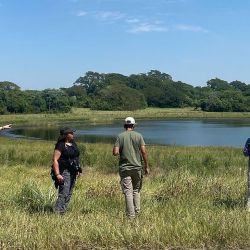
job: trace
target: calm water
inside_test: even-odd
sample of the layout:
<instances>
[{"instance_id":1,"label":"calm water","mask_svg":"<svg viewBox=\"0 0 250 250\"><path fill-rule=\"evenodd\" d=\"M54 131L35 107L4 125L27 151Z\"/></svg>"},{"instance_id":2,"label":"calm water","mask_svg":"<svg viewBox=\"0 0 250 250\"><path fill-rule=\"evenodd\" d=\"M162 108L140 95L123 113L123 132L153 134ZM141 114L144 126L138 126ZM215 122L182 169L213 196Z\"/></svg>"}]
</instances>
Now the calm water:
<instances>
[{"instance_id":1,"label":"calm water","mask_svg":"<svg viewBox=\"0 0 250 250\"><path fill-rule=\"evenodd\" d=\"M242 147L248 137L250 137L250 120L169 120L151 121L138 121L137 131L143 134L146 144L163 144L167 145L169 144L193 146L195 145L202 146L225 146ZM123 131L123 125L115 123L111 125L94 125L90 126L86 125L77 125L71 126L76 129L76 137L78 141L93 142L109 142L113 143L117 134ZM57 140L59 128L44 127L40 128L34 127L27 127L25 128L21 128L13 129L5 135L9 136L26 137L30 138L50 140Z\"/></svg>"}]
</instances>

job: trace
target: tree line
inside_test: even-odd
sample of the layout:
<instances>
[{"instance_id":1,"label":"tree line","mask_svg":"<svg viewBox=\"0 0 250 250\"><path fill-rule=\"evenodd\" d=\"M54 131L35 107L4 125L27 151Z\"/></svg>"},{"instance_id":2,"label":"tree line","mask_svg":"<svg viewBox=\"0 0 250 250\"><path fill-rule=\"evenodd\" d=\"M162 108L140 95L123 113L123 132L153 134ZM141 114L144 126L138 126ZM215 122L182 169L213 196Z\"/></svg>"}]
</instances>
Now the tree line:
<instances>
[{"instance_id":1,"label":"tree line","mask_svg":"<svg viewBox=\"0 0 250 250\"><path fill-rule=\"evenodd\" d=\"M192 107L205 111L222 112L248 112L250 109L248 104L250 100L250 85L237 80L232 82L228 82L218 78L208 80L206 87L195 87L189 84L179 81L174 81L170 75L156 70L152 70L147 73L126 76L116 73L107 73L107 74L89 71L79 78L68 88L37 90L28 90L22 91L18 85L9 81L0 82L0 114L13 113L69 112L72 107L83 107L90 108L94 110L130 110L143 109L147 107L175 108Z\"/></svg>"}]
</instances>

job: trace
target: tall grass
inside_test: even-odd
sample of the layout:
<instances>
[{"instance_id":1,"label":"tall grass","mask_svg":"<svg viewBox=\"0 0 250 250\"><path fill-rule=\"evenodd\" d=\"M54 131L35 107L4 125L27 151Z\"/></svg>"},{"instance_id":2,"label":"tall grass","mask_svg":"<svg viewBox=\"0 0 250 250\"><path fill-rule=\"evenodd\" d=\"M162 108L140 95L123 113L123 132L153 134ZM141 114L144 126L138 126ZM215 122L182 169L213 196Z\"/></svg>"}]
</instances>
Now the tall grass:
<instances>
[{"instance_id":1,"label":"tall grass","mask_svg":"<svg viewBox=\"0 0 250 250\"><path fill-rule=\"evenodd\" d=\"M87 108L72 108L71 112L67 113L49 114L31 114L1 115L1 124L9 123L20 124L39 125L43 125L52 126L58 123L62 124L64 123L77 121L78 122L103 123L102 122L108 123L117 120L122 120L128 116L133 116L137 119L160 119L177 118L190 119L197 118L201 119L214 118L218 119L233 118L250 118L250 112L206 112L192 108L147 108L143 110L129 111L97 111L91 110Z\"/></svg>"},{"instance_id":2,"label":"tall grass","mask_svg":"<svg viewBox=\"0 0 250 250\"><path fill-rule=\"evenodd\" d=\"M34 141L23 141L0 138L0 189L2 190L0 198L0 249L173 249L248 249L250 245L250 216L245 208L247 159L242 156L241 149L235 148L201 147L148 146L150 166L152 170L150 176L144 178L142 193L142 214L134 220L129 220L125 217L123 196L120 189L117 170L118 159L111 154L112 144L79 144L81 149L84 172L77 182L69 209L65 216L58 216L51 211L56 197L56 193L49 175L52 153L54 146L52 142Z\"/></svg>"}]
</instances>

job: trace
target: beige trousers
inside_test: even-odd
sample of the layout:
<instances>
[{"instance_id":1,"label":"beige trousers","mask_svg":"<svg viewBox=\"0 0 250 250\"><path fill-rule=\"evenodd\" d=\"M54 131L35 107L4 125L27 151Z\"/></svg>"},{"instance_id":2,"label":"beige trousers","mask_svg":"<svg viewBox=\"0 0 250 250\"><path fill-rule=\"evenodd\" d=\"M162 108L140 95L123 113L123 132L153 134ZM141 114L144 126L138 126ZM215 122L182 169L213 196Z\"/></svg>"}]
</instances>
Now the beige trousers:
<instances>
[{"instance_id":1,"label":"beige trousers","mask_svg":"<svg viewBox=\"0 0 250 250\"><path fill-rule=\"evenodd\" d=\"M125 199L126 209L126 213L128 217L133 217L140 212L140 192L142 185L142 170L125 170L120 172L121 181L120 182L121 186Z\"/></svg>"}]
</instances>

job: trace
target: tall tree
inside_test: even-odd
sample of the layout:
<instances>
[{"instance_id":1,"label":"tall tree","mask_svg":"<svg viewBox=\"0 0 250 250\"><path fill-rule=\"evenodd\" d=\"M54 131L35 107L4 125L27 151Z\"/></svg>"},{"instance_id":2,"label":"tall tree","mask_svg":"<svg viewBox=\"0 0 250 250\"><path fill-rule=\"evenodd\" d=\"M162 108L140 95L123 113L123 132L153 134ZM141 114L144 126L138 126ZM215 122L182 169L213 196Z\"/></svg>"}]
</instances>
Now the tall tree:
<instances>
[{"instance_id":1,"label":"tall tree","mask_svg":"<svg viewBox=\"0 0 250 250\"><path fill-rule=\"evenodd\" d=\"M91 108L93 109L102 110L131 110L142 109L146 107L146 104L145 99L143 94L142 94L138 91L130 88L124 85L118 84L114 84L108 86L99 92L98 96L95 99L93 103Z\"/></svg>"},{"instance_id":2,"label":"tall tree","mask_svg":"<svg viewBox=\"0 0 250 250\"><path fill-rule=\"evenodd\" d=\"M208 81L207 82L207 86L213 90L217 91L226 90L230 89L231 87L227 81L222 80L218 78L214 78L216 79L212 79Z\"/></svg>"},{"instance_id":3,"label":"tall tree","mask_svg":"<svg viewBox=\"0 0 250 250\"><path fill-rule=\"evenodd\" d=\"M14 83L12 82L7 81L4 81L0 82L0 90L8 91L9 90L20 90L20 87Z\"/></svg>"},{"instance_id":4,"label":"tall tree","mask_svg":"<svg viewBox=\"0 0 250 250\"><path fill-rule=\"evenodd\" d=\"M105 74L100 74L96 72L88 71L83 77L79 77L75 82L74 84L83 86L86 90L88 94L95 94L101 89L105 86Z\"/></svg>"}]
</instances>

